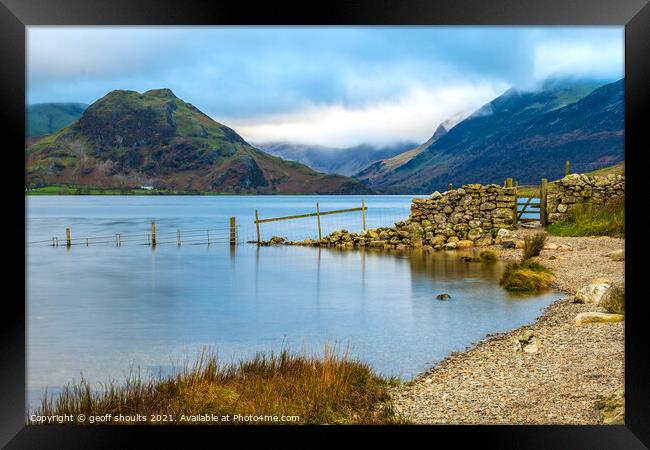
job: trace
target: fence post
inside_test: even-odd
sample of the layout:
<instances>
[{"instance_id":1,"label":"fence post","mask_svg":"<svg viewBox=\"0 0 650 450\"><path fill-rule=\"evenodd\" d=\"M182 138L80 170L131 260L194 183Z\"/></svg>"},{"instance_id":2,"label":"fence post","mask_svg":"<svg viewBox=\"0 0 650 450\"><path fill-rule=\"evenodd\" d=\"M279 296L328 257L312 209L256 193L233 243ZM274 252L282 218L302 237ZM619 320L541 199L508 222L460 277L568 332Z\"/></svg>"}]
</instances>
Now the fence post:
<instances>
[{"instance_id":1,"label":"fence post","mask_svg":"<svg viewBox=\"0 0 650 450\"><path fill-rule=\"evenodd\" d=\"M156 226L154 221L152 221L151 224L151 244L154 248L156 245Z\"/></svg>"},{"instance_id":2,"label":"fence post","mask_svg":"<svg viewBox=\"0 0 650 450\"><path fill-rule=\"evenodd\" d=\"M259 220L258 211L256 208L255 213L255 218L257 237L257 243L260 244L261 240L260 233Z\"/></svg>"},{"instance_id":3,"label":"fence post","mask_svg":"<svg viewBox=\"0 0 650 450\"><path fill-rule=\"evenodd\" d=\"M516 229L518 222L518 217L517 219L518 213L518 191L517 193L518 186L516 185L515 184L514 197L513 225Z\"/></svg>"},{"instance_id":4,"label":"fence post","mask_svg":"<svg viewBox=\"0 0 650 450\"><path fill-rule=\"evenodd\" d=\"M52 246L55 247L55 237L52 237Z\"/></svg>"},{"instance_id":5,"label":"fence post","mask_svg":"<svg viewBox=\"0 0 650 450\"><path fill-rule=\"evenodd\" d=\"M540 222L542 226L547 226L547 184L548 182L546 178L541 179L540 192Z\"/></svg>"},{"instance_id":6,"label":"fence post","mask_svg":"<svg viewBox=\"0 0 650 450\"><path fill-rule=\"evenodd\" d=\"M209 247L210 244L210 234L208 229L207 231L207 243Z\"/></svg>"},{"instance_id":7,"label":"fence post","mask_svg":"<svg viewBox=\"0 0 650 450\"><path fill-rule=\"evenodd\" d=\"M71 235L70 228L66 228L66 243L67 247L70 247L71 245Z\"/></svg>"},{"instance_id":8,"label":"fence post","mask_svg":"<svg viewBox=\"0 0 650 450\"><path fill-rule=\"evenodd\" d=\"M362 197L361 201L362 211L361 209L362 217L362 227L363 231L366 231L365 211L365 205L364 198Z\"/></svg>"},{"instance_id":9,"label":"fence post","mask_svg":"<svg viewBox=\"0 0 650 450\"><path fill-rule=\"evenodd\" d=\"M180 246L181 244L181 238L180 229L177 229L177 246Z\"/></svg>"},{"instance_id":10,"label":"fence post","mask_svg":"<svg viewBox=\"0 0 650 450\"><path fill-rule=\"evenodd\" d=\"M565 176L568 176L570 172L570 161L568 160L566 160L565 165Z\"/></svg>"},{"instance_id":11,"label":"fence post","mask_svg":"<svg viewBox=\"0 0 650 450\"><path fill-rule=\"evenodd\" d=\"M317 201L316 206L316 212L318 231L318 235L319 243L322 238L321 235L321 230L320 213L319 204Z\"/></svg>"},{"instance_id":12,"label":"fence post","mask_svg":"<svg viewBox=\"0 0 650 450\"><path fill-rule=\"evenodd\" d=\"M232 246L236 245L236 218L234 217L230 217L230 245Z\"/></svg>"},{"instance_id":13,"label":"fence post","mask_svg":"<svg viewBox=\"0 0 650 450\"><path fill-rule=\"evenodd\" d=\"M513 185L513 179L511 178L506 178L505 183L505 187L507 188L511 188Z\"/></svg>"},{"instance_id":14,"label":"fence post","mask_svg":"<svg viewBox=\"0 0 650 450\"><path fill-rule=\"evenodd\" d=\"M448 188L449 191L453 190L453 184L451 183L449 183Z\"/></svg>"}]
</instances>

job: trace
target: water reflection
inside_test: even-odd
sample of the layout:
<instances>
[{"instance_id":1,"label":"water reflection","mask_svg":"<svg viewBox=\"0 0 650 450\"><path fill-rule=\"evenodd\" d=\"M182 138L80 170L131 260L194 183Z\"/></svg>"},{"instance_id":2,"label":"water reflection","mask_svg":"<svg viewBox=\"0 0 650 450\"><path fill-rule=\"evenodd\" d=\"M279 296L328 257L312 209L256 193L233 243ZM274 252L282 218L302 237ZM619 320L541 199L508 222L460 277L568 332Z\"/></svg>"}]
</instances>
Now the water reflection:
<instances>
[{"instance_id":1,"label":"water reflection","mask_svg":"<svg viewBox=\"0 0 650 450\"><path fill-rule=\"evenodd\" d=\"M155 372L192 355L204 345L213 346L224 360L250 356L256 352L287 348L298 351L321 352L325 342L351 348L352 353L375 367L380 373L410 378L451 352L459 350L490 333L507 330L533 320L542 308L558 297L552 293L515 300L497 285L502 265L461 262L459 252L391 252L295 247L258 247L254 245L180 245L156 246L79 246L66 250L49 247L27 249L27 330L28 384L30 404L36 403L46 386L52 391L81 374L92 381L121 380L131 365ZM106 218L106 209L98 209L90 198L87 210L74 201L73 213L62 207L57 218L42 216L39 225L55 223L98 231L109 221L146 226L150 217L157 214L142 209L140 202L120 199L123 216ZM200 216L207 200L200 198L194 211L184 202L185 211ZM452 295L450 301L439 301L434 297L443 291ZM188 228L170 209L175 225ZM166 205L165 199L151 199L154 205ZM223 215L232 204L228 198Z\"/></svg>"}]
</instances>

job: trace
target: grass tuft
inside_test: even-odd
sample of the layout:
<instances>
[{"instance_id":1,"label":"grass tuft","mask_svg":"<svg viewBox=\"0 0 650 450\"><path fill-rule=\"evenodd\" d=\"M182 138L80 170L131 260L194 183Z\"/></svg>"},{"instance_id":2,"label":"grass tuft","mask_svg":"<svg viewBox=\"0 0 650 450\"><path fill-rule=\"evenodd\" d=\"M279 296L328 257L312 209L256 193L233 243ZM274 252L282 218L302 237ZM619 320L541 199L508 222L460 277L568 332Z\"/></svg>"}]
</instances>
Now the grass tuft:
<instances>
[{"instance_id":1,"label":"grass tuft","mask_svg":"<svg viewBox=\"0 0 650 450\"><path fill-rule=\"evenodd\" d=\"M498 259L497 253L495 251L491 250L484 250L480 252L479 257L481 261L485 263L489 263L496 262Z\"/></svg>"},{"instance_id":2,"label":"grass tuft","mask_svg":"<svg viewBox=\"0 0 650 450\"><path fill-rule=\"evenodd\" d=\"M214 414L220 416L227 414L285 416L300 416L299 424L352 423L377 424L404 422L395 415L390 404L388 389L400 380L380 378L367 364L348 357L347 353L340 355L327 346L322 357L292 354L286 351L267 354L259 353L251 359L231 364L220 364L214 354L205 349L193 365L186 364L176 375L165 378L144 380L138 375L130 375L124 384L108 383L102 390L94 391L86 380L67 385L56 399L44 397L35 414L40 415L84 414L88 417L102 414L145 415L148 423L152 415L163 414L172 415L178 424L182 415Z\"/></svg>"},{"instance_id":3,"label":"grass tuft","mask_svg":"<svg viewBox=\"0 0 650 450\"><path fill-rule=\"evenodd\" d=\"M545 244L547 236L545 232L539 232L531 236L525 236L524 238L523 261L527 260L540 254Z\"/></svg>"},{"instance_id":4,"label":"grass tuft","mask_svg":"<svg viewBox=\"0 0 650 450\"><path fill-rule=\"evenodd\" d=\"M532 293L547 289L555 278L554 274L547 268L537 261L526 259L519 263L511 263L507 265L500 281L500 283L506 290L514 292L521 292Z\"/></svg>"},{"instance_id":5,"label":"grass tuft","mask_svg":"<svg viewBox=\"0 0 650 450\"><path fill-rule=\"evenodd\" d=\"M600 236L621 237L625 237L625 204L624 197L622 196L613 199L601 206L586 203L577 205L570 212L567 219L559 222L554 223L548 226L548 232L553 235L560 236Z\"/></svg>"}]
</instances>

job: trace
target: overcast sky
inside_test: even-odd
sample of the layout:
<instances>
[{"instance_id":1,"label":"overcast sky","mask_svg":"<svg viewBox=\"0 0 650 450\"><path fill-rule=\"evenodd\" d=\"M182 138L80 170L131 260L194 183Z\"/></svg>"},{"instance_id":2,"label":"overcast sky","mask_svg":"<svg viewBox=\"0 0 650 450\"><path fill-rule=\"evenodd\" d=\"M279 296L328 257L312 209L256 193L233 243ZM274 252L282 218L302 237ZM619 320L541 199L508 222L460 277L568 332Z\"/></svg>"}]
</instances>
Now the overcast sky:
<instances>
[{"instance_id":1,"label":"overcast sky","mask_svg":"<svg viewBox=\"0 0 650 450\"><path fill-rule=\"evenodd\" d=\"M331 146L352 146L360 143L385 144L406 140L422 142L429 138L439 123L454 115L468 114L510 88L533 89L547 77L588 77L610 82L623 77L624 33L623 27L179 27L28 27L28 32L28 103L55 102L91 103L115 88L142 91L165 86L218 121L232 127L248 141L284 141Z\"/></svg>"}]
</instances>

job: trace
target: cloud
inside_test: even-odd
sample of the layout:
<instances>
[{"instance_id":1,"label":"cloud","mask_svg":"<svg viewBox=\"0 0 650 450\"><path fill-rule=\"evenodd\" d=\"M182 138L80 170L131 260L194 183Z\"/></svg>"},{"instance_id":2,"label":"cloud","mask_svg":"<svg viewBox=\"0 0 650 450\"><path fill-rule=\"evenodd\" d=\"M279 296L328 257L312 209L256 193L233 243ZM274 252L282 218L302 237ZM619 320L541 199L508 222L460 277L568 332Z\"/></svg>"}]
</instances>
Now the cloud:
<instances>
[{"instance_id":1,"label":"cloud","mask_svg":"<svg viewBox=\"0 0 650 450\"><path fill-rule=\"evenodd\" d=\"M205 27L30 27L28 31L28 102L74 101L91 103L113 89L145 90L166 87L217 120L235 128L243 134L263 138L263 130L267 130L269 138L288 132L281 140L318 138L324 146L335 136L337 141L355 143L396 137L414 140L431 134L439 122L459 111L474 110L500 93L502 87L531 87L547 76L596 76L614 79L622 77L623 27ZM457 97L447 98L445 92L455 92ZM428 131L421 124L430 120Z\"/></svg>"},{"instance_id":2,"label":"cloud","mask_svg":"<svg viewBox=\"0 0 650 450\"><path fill-rule=\"evenodd\" d=\"M424 142L430 137L438 124L455 115L467 116L476 106L489 101L503 92L508 86L504 83L483 83L478 85L467 84L432 90L420 85L415 85L399 100L388 102L377 102L361 107L347 107L341 104L327 105L315 105L287 114L275 115L259 120L241 120L233 119L228 122L246 139L253 142L270 141L282 141L338 147L347 147L362 143L380 145L390 142L413 140Z\"/></svg>"}]
</instances>

